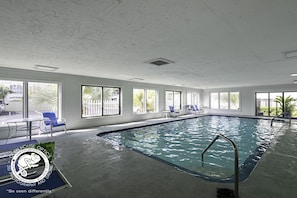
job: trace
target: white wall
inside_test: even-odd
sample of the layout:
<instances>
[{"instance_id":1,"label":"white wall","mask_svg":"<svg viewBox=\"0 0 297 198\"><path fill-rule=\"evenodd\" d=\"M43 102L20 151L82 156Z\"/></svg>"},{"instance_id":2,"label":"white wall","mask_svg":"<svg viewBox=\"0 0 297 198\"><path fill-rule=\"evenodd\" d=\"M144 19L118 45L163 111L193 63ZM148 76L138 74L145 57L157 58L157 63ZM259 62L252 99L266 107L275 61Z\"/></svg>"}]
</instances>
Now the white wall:
<instances>
[{"instance_id":1,"label":"white wall","mask_svg":"<svg viewBox=\"0 0 297 198\"><path fill-rule=\"evenodd\" d=\"M70 129L87 128L111 124L143 120L145 119L162 117L165 109L165 90L171 90L182 91L182 103L185 104L186 100L187 91L195 91L201 94L202 90L172 86L160 85L116 80L73 75L41 72L0 67L0 80L21 80L62 82L62 103L61 116L67 120L67 128ZM122 115L91 118L81 118L81 85L91 85L110 86L121 87L122 93ZM159 93L159 113L133 114L133 88L156 89ZM5 126L4 128L0 128L0 132L4 130L8 130Z\"/></svg>"},{"instance_id":2,"label":"white wall","mask_svg":"<svg viewBox=\"0 0 297 198\"><path fill-rule=\"evenodd\" d=\"M209 109L208 110L209 113L224 114L245 115L254 116L255 114L255 93L258 92L271 92L292 91L297 91L297 85L295 84L290 84L286 85L275 85L265 86L243 87L223 88L211 89L203 90L203 105L209 107L210 105L209 101L210 99L209 94L210 96L210 92L226 92L239 91L240 93L240 98L241 102L240 105L240 109L239 111L231 110Z\"/></svg>"}]
</instances>

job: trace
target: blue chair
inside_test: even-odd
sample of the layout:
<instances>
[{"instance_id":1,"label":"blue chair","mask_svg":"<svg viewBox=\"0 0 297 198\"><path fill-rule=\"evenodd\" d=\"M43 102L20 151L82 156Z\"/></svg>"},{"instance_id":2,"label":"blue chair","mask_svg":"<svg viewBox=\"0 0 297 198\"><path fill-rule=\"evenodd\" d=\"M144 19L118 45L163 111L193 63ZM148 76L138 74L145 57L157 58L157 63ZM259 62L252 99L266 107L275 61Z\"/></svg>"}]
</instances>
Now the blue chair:
<instances>
[{"instance_id":1,"label":"blue chair","mask_svg":"<svg viewBox=\"0 0 297 198\"><path fill-rule=\"evenodd\" d=\"M199 109L197 105L192 105L192 110L196 113L202 113L202 109Z\"/></svg>"},{"instance_id":2,"label":"blue chair","mask_svg":"<svg viewBox=\"0 0 297 198\"><path fill-rule=\"evenodd\" d=\"M42 113L44 120L45 132L48 132L48 127L50 130L52 136L52 134L53 128L56 127L64 127L65 134L66 132L66 123L65 119L62 119L62 121L58 121L58 120L55 113L53 112L42 112Z\"/></svg>"},{"instance_id":3,"label":"blue chair","mask_svg":"<svg viewBox=\"0 0 297 198\"><path fill-rule=\"evenodd\" d=\"M170 116L175 117L177 117L179 115L179 111L175 111L173 106L169 106L170 114Z\"/></svg>"}]
</instances>

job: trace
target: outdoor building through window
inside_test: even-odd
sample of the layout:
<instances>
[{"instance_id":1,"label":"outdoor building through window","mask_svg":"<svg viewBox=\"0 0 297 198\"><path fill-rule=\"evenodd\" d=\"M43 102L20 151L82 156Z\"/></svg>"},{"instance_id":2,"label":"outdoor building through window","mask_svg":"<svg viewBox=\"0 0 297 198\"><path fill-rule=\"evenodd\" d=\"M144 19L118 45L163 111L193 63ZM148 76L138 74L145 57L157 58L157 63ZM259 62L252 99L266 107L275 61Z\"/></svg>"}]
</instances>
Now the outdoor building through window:
<instances>
[{"instance_id":1,"label":"outdoor building through window","mask_svg":"<svg viewBox=\"0 0 297 198\"><path fill-rule=\"evenodd\" d=\"M133 89L133 113L140 113L151 112L149 113L157 112L157 91L155 90L136 89L135 89Z\"/></svg>"},{"instance_id":2,"label":"outdoor building through window","mask_svg":"<svg viewBox=\"0 0 297 198\"><path fill-rule=\"evenodd\" d=\"M24 82L20 81L0 80L0 125L6 125L6 121L13 119L22 118L23 118L23 83Z\"/></svg>"},{"instance_id":3,"label":"outdoor building through window","mask_svg":"<svg viewBox=\"0 0 297 198\"><path fill-rule=\"evenodd\" d=\"M6 121L22 118L28 118L42 117L41 113L44 111L50 111L55 112L58 117L59 103L59 83L41 82L16 81L6 80L0 80L0 125L6 125Z\"/></svg>"},{"instance_id":4,"label":"outdoor building through window","mask_svg":"<svg viewBox=\"0 0 297 198\"><path fill-rule=\"evenodd\" d=\"M101 116L114 115L118 115L121 113L120 110L120 88L114 87L109 87L93 86L83 85L82 88L82 117L92 117Z\"/></svg>"}]
</instances>

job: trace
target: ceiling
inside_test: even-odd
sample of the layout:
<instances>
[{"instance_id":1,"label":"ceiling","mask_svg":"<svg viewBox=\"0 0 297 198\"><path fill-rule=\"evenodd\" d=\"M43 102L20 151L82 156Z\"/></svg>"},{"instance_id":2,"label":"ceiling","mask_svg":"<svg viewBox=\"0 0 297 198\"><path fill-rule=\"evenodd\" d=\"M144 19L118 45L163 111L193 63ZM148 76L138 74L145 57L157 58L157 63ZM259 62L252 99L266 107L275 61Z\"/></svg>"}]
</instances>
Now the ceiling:
<instances>
[{"instance_id":1,"label":"ceiling","mask_svg":"<svg viewBox=\"0 0 297 198\"><path fill-rule=\"evenodd\" d=\"M181 86L205 89L209 88L283 84L292 84L295 77L291 77L290 73L297 73L297 58L286 59L283 52L297 50L297 0L141 0L0 0L0 66L35 70L34 64L58 67L54 72L141 82ZM156 66L146 62L157 58L164 58L174 62L163 66Z\"/></svg>"}]
</instances>

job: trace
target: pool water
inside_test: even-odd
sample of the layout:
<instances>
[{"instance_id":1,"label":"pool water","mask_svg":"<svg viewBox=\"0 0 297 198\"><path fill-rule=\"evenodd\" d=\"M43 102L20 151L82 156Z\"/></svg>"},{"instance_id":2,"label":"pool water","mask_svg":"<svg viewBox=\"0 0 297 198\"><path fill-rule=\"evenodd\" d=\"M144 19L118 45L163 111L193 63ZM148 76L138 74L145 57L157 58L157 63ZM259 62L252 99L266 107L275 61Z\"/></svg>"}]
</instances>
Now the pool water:
<instances>
[{"instance_id":1,"label":"pool water","mask_svg":"<svg viewBox=\"0 0 297 198\"><path fill-rule=\"evenodd\" d=\"M148 126L136 128L110 133L100 134L100 136L114 144L122 145L171 165L190 174L209 180L219 182L233 182L234 166L234 152L232 146L223 139L218 139L207 151L204 155L204 164L202 167L201 153L219 133L234 141L238 148L239 164L239 181L245 181L253 170L270 143L275 137L275 133L279 128L270 126L270 120L248 118L217 116L203 116L196 118L188 119Z\"/></svg>"}]
</instances>

